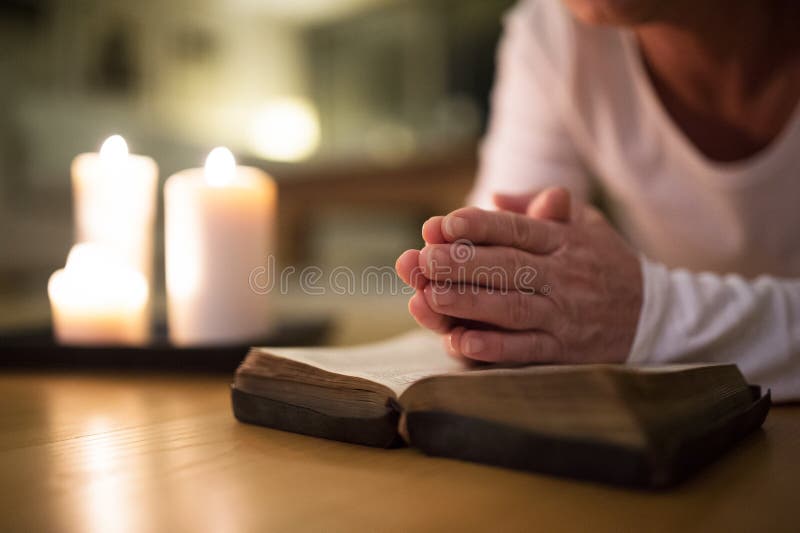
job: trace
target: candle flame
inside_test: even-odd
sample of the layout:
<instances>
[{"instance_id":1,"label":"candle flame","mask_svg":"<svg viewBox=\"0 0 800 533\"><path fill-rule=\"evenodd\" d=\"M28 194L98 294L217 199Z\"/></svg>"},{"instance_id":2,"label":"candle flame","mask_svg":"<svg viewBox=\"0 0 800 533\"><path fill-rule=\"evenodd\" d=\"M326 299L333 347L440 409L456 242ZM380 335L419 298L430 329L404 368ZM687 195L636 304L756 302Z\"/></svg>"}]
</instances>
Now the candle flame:
<instances>
[{"instance_id":1,"label":"candle flame","mask_svg":"<svg viewBox=\"0 0 800 533\"><path fill-rule=\"evenodd\" d=\"M206 181L213 186L223 186L233 181L236 171L236 163L233 155L230 150L224 147L215 147L209 154L206 160L204 173Z\"/></svg>"},{"instance_id":2,"label":"candle flame","mask_svg":"<svg viewBox=\"0 0 800 533\"><path fill-rule=\"evenodd\" d=\"M72 247L68 255L65 268L68 272L74 272L92 277L103 275L105 270L110 266L117 267L120 263L111 252L101 245L94 243L79 243Z\"/></svg>"},{"instance_id":3,"label":"candle flame","mask_svg":"<svg viewBox=\"0 0 800 533\"><path fill-rule=\"evenodd\" d=\"M122 136L118 135L112 135L104 142L99 152L101 160L114 164L117 164L125 160L129 154L129 150L126 142Z\"/></svg>"}]
</instances>

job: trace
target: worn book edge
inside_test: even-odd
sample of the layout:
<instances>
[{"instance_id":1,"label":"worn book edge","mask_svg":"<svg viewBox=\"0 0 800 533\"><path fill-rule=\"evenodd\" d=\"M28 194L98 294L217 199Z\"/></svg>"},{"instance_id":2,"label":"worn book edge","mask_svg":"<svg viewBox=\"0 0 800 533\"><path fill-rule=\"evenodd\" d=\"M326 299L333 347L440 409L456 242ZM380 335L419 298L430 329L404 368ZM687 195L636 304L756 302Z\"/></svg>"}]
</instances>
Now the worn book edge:
<instances>
[{"instance_id":1,"label":"worn book edge","mask_svg":"<svg viewBox=\"0 0 800 533\"><path fill-rule=\"evenodd\" d=\"M677 484L705 465L713 461L745 436L762 426L771 405L770 390L762 395L759 387L751 385L752 403L745 409L723 417L665 450L638 449L586 439L572 439L541 434L490 421L438 411L416 411L401 413L400 403L390 401L383 416L375 418L335 417L312 410L244 392L232 387L232 401L235 417L242 422L308 435L376 447L390 448L404 445L401 434L414 446L429 455L446 457L521 470L525 470L641 488L664 488Z\"/></svg>"}]
</instances>

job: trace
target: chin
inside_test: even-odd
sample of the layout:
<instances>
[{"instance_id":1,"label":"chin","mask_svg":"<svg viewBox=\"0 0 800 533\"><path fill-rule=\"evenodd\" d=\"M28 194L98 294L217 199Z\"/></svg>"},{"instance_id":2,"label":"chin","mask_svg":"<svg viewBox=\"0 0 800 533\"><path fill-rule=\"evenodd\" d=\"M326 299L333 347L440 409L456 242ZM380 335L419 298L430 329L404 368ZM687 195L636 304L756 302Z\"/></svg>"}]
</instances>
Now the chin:
<instances>
[{"instance_id":1,"label":"chin","mask_svg":"<svg viewBox=\"0 0 800 533\"><path fill-rule=\"evenodd\" d=\"M582 22L592 25L631 26L656 21L662 15L665 7L671 3L660 0L562 0L573 15Z\"/></svg>"}]
</instances>

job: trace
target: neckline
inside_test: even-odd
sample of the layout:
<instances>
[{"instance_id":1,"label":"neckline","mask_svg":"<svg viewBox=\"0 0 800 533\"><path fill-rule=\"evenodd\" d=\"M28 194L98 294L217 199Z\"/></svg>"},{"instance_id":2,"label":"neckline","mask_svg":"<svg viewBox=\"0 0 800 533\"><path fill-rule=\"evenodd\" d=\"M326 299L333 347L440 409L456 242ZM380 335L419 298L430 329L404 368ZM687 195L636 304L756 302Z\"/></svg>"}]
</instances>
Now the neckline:
<instances>
[{"instance_id":1,"label":"neckline","mask_svg":"<svg viewBox=\"0 0 800 533\"><path fill-rule=\"evenodd\" d=\"M767 146L745 158L729 162L713 160L704 154L679 126L665 108L646 70L634 34L631 30L622 30L622 39L625 56L637 94L658 124L661 131L668 139L668 143L679 151L684 160L697 170L699 176L720 186L727 187L744 186L769 175L769 168L785 160L783 156L792 150L794 137L800 135L800 101L796 103L789 118L775 137Z\"/></svg>"}]
</instances>

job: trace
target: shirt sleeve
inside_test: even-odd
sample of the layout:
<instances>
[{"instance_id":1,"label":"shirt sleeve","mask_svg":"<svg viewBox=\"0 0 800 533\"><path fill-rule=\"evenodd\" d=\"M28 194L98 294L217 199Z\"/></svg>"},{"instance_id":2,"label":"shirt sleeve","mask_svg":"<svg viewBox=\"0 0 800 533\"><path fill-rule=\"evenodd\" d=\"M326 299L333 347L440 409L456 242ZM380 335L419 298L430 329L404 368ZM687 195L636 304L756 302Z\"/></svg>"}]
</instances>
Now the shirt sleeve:
<instances>
[{"instance_id":1,"label":"shirt sleeve","mask_svg":"<svg viewBox=\"0 0 800 533\"><path fill-rule=\"evenodd\" d=\"M565 83L551 62L564 61L548 51L551 47L543 46L542 40L553 40L551 28L543 28L547 13L541 13L546 2L522 2L506 16L503 36L498 49L496 77L491 99L491 115L488 130L480 149L480 162L477 180L468 202L486 208L492 208L492 192L523 193L554 185L565 186L581 199L587 199L589 192L588 179L574 144L565 126Z\"/></svg>"},{"instance_id":2,"label":"shirt sleeve","mask_svg":"<svg viewBox=\"0 0 800 533\"><path fill-rule=\"evenodd\" d=\"M637 331L628 362L638 364L657 364L703 362L736 363L750 382L771 389L775 401L800 400L800 280L762 276L750 281L738 275L721 276L708 273L694 273L681 269L672 270L642 257L644 281L644 299Z\"/></svg>"}]
</instances>

